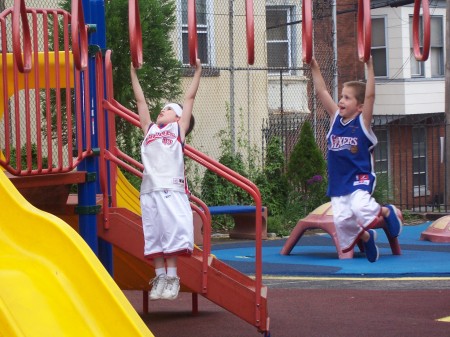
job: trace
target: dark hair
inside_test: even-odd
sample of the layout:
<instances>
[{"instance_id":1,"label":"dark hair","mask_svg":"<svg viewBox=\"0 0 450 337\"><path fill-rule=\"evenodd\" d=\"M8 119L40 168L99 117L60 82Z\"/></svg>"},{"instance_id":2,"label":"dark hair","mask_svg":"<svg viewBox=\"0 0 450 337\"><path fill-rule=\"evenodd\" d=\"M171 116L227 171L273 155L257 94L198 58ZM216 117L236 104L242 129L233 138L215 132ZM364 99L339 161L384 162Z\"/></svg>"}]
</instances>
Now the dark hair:
<instances>
[{"instance_id":1,"label":"dark hair","mask_svg":"<svg viewBox=\"0 0 450 337\"><path fill-rule=\"evenodd\" d=\"M187 137L193 129L195 125L195 119L193 114L191 114L191 116L189 126L186 132L185 136Z\"/></svg>"},{"instance_id":2,"label":"dark hair","mask_svg":"<svg viewBox=\"0 0 450 337\"><path fill-rule=\"evenodd\" d=\"M195 119L192 113L191 116L189 126L185 134L185 138L186 137L190 134L193 129L195 125ZM178 104L181 108L182 109L183 109L183 105L179 103L175 103Z\"/></svg>"}]
</instances>

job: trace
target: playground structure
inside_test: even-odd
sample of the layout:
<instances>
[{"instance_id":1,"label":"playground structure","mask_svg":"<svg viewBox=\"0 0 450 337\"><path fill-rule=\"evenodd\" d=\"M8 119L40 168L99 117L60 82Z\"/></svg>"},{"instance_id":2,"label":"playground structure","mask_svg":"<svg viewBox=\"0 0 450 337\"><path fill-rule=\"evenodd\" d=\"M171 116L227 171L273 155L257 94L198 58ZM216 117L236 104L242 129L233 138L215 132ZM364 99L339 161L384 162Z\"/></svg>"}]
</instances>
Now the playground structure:
<instances>
[{"instance_id":1,"label":"playground structure","mask_svg":"<svg viewBox=\"0 0 450 337\"><path fill-rule=\"evenodd\" d=\"M53 264L64 279L77 279L78 275L100 269L96 254L116 283L102 270L97 276L78 284L103 284L88 293L57 279L53 282L46 280L54 271L41 275L39 270L19 270L23 263L7 264L0 270L10 297L1 296L2 320L11 331L10 335L19 335L19 331L26 331L28 335L43 335L33 330L36 321L23 321L25 309L45 302L44 293L55 300L40 310L39 321L46 329L84 335L108 334L109 322L126 317L130 327L123 335L151 335L121 293L120 289L143 290L144 311L148 306L148 282L153 276L151 263L143 259L143 240L136 194L118 170L118 166L139 176L141 166L116 147L114 119L120 117L138 126L137 116L113 99L111 51L106 50L104 38L104 19L101 15L87 18L88 24L97 26L97 33L87 29L84 19L83 7L80 1L73 1L71 11L26 8L23 0L1 14L2 38L2 54L1 69L3 77L0 100L4 135L0 141L3 152L0 163L7 173L0 172L2 192L3 228L7 223L27 227L32 233L18 231L1 237L5 251L19 261L31 244L21 236L35 236L35 245L40 248L40 237L50 239L42 242L44 248L52 245L55 228L63 233L53 247L55 251L41 248L34 255L37 261L44 261L43 265ZM197 311L196 298L200 294L256 327L260 332L268 334L267 288L262 285L261 248L261 195L253 183L188 145L186 155L247 191L255 200L255 279L249 278L211 256L209 239L211 215L207 206L193 195L191 199L193 211L200 216L204 225L204 240L202 249L196 248L192 258L180 258L179 270L183 290L193 293L193 311ZM137 1L129 1L130 45L133 65L138 69L142 63L141 35ZM190 62L196 57L195 0L189 0ZM246 0L248 63L253 64L252 1ZM309 22L305 19L304 60L307 64L312 56L312 35ZM365 39L358 39L358 47L370 48L368 20L359 19ZM109 304L110 313L92 303L94 298L100 296ZM24 287L31 290L21 303L13 300ZM312 1L303 1L303 12L309 20ZM23 207L35 215L30 222L23 220ZM76 330L74 321L83 321L87 316L90 322ZM41 227L42 235L35 235L36 230L30 228L33 221ZM59 253L68 246L73 247L76 253L69 255ZM98 3L92 3L86 13L97 13ZM5 276L23 273L25 282ZM70 195L71 184L78 184L78 195ZM23 196L30 202L48 213L37 211L26 203ZM73 227L85 241L81 240L64 223ZM44 39L39 42L37 38L42 26ZM71 261L71 268L60 268L66 261ZM66 100L65 111L61 103L62 91ZM7 176L20 192L16 191L3 175ZM71 299L65 298L67 289L71 289ZM59 260L50 260L52 255L59 255ZM67 302L72 311L65 311ZM31 29L28 23L29 16L32 20ZM78 260L76 254L86 257ZM370 2L360 0L360 5ZM62 42L56 36L63 37Z\"/></svg>"},{"instance_id":2,"label":"playground structure","mask_svg":"<svg viewBox=\"0 0 450 337\"><path fill-rule=\"evenodd\" d=\"M41 336L43 331L78 336L110 335L139 336L152 335L128 302L120 290L142 290L144 311L148 308L149 281L154 275L152 263L143 257L143 236L137 192L118 170L118 166L140 177L142 166L120 150L115 143L115 118L119 117L138 125L137 115L114 100L112 76L111 51L105 49L104 15L98 2L90 2L84 10L81 1L73 0L70 14L63 10L27 8L23 0L1 14L2 51L1 70L3 78L0 97L2 125L0 186L2 190L2 250L12 263L3 263L0 271L4 285L1 297L1 321L11 335ZM198 311L197 298L199 294L253 325L262 333L268 334L267 289L262 284L261 237L261 198L259 191L253 183L193 148L186 145L186 155L247 191L255 199L256 249L255 279L244 275L210 255L210 230L211 216L207 206L195 196L191 197L192 209L202 218L204 234L202 249L196 247L192 256L179 259L178 271L182 282L182 291L192 292L193 312ZM141 35L137 0L129 2L132 63L138 68L142 63ZM248 63L253 61L252 39L252 16L247 21L248 32ZM31 307L40 309L33 320L24 312ZM78 184L78 194L70 194L71 184ZM125 322L120 332L113 323L119 320ZM189 12L194 13L195 1L189 1ZM247 12L252 14L251 2L247 1ZM26 296L17 296L26 289Z\"/></svg>"},{"instance_id":3,"label":"playground structure","mask_svg":"<svg viewBox=\"0 0 450 337\"><path fill-rule=\"evenodd\" d=\"M339 259L349 259L354 257L354 247L350 250L344 253L341 248L337 237L336 228L333 221L333 215L330 201L318 207L303 219L299 220L283 247L280 254L285 255L289 255L295 246L300 240L307 230L316 229L322 230L331 237L336 248ZM393 237L390 235L384 220L382 216L379 216L378 222L374 228L381 228L387 236L390 246L393 255L401 255L401 249L397 237ZM357 244L360 251L364 251L364 247L360 240ZM403 218L402 214L398 214L400 218Z\"/></svg>"}]
</instances>

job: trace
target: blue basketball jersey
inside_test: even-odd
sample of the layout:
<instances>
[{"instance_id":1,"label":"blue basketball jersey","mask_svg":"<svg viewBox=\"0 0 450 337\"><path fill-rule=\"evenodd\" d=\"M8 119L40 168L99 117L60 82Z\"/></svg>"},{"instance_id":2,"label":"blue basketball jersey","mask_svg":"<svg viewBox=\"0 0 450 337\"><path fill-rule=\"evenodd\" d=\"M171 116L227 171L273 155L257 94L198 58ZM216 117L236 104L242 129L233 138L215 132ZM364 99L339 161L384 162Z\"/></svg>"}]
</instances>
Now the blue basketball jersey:
<instances>
[{"instance_id":1,"label":"blue basketball jersey","mask_svg":"<svg viewBox=\"0 0 450 337\"><path fill-rule=\"evenodd\" d=\"M367 130L363 122L362 113L354 119L345 123L339 115L339 111L337 111L333 120L330 130L327 135L328 155L328 196L333 197L347 195L359 189L365 190L372 194L376 179L373 162L373 150L377 142L377 138L371 129Z\"/></svg>"}]
</instances>

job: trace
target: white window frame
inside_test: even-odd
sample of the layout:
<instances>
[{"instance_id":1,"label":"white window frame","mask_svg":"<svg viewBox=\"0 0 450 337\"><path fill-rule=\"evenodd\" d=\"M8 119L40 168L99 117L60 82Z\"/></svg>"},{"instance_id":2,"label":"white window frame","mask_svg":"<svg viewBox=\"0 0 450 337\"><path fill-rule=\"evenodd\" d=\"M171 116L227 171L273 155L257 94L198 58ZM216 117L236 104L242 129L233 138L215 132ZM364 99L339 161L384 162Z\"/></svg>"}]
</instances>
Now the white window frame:
<instances>
[{"instance_id":1,"label":"white window frame","mask_svg":"<svg viewBox=\"0 0 450 337\"><path fill-rule=\"evenodd\" d=\"M375 134L377 135L378 142L376 147L374 148L375 166L375 172L378 174L388 174L389 172L389 132L387 128L381 128L375 130ZM380 165L376 164L381 162L387 162L385 170L379 170ZM380 135L381 133L385 133L386 135L386 139L382 141L378 140L381 139ZM385 153L385 156L380 155Z\"/></svg>"},{"instance_id":2,"label":"white window frame","mask_svg":"<svg viewBox=\"0 0 450 337\"><path fill-rule=\"evenodd\" d=\"M389 146L390 142L390 138L389 129L385 127L374 129L375 136L377 136L378 142L374 149L375 168L375 172L377 177L377 185L380 181L380 177L385 177L387 185L389 197L392 197L392 192L390 176L391 169L390 168L390 148ZM380 163L386 163L384 169L380 169ZM385 133L385 137L381 137L381 133Z\"/></svg>"},{"instance_id":3,"label":"white window frame","mask_svg":"<svg viewBox=\"0 0 450 337\"><path fill-rule=\"evenodd\" d=\"M215 49L214 29L213 0L197 0L196 4L200 2L200 1L204 1L206 5L206 24L199 24L197 19L197 34L207 34L206 42L206 53L208 56L208 61L201 60L202 64L210 66L214 66L216 62ZM183 23L183 15L182 11L183 7L182 5L184 1L186 4L185 8L187 8L187 0L177 0L176 4L177 8L177 15L178 29L177 40L178 57L183 65L189 65L189 61L187 62L183 62L184 58L183 41L183 35L188 34L187 23ZM200 51L198 55L201 55Z\"/></svg>"},{"instance_id":4,"label":"white window frame","mask_svg":"<svg viewBox=\"0 0 450 337\"><path fill-rule=\"evenodd\" d=\"M286 36L287 36L286 40L270 40L266 37L266 48L268 52L268 45L278 43L287 43L288 53L287 68L293 67L295 54L294 56L293 52L294 48L293 49L294 33L295 35L294 29L294 25L289 25L289 24L294 16L294 12L295 10L294 6L274 6L266 5L266 16L269 11L286 11ZM270 75L279 75L280 72L277 70L269 70L268 73ZM282 73L290 75L296 72L291 70L287 70ZM267 67L273 67L269 63L269 59L267 56Z\"/></svg>"},{"instance_id":5,"label":"white window frame","mask_svg":"<svg viewBox=\"0 0 450 337\"><path fill-rule=\"evenodd\" d=\"M430 16L431 24L431 30L430 53L431 73L431 77L443 77L445 74L444 48L444 30L445 24L442 16L438 15ZM440 33L441 37L441 45L433 45L433 37ZM433 26L433 21L437 21L440 20L440 25L441 31L437 31L436 26ZM434 62L438 63L437 67L439 68L438 73L433 74L433 70Z\"/></svg>"},{"instance_id":6,"label":"white window frame","mask_svg":"<svg viewBox=\"0 0 450 337\"><path fill-rule=\"evenodd\" d=\"M388 60L389 62L388 53L388 49L387 42L388 44L387 27L386 25L387 21L387 17L383 15L384 16L373 16L371 17L372 21L375 20L383 20L384 25L383 23L384 30L383 28L384 36L384 45L376 46L372 43L372 48L371 46L372 54L371 52L373 59L374 57L374 62L373 62L375 66L376 67L382 64L381 62L377 62L376 53L374 56L374 51L384 49L385 53L385 60L384 64L386 65L385 74L381 75L377 75L376 70L375 68L375 77L380 78L384 78L388 77L389 73L389 67ZM373 37L371 41L374 41ZM372 23L372 28L373 26L373 21Z\"/></svg>"},{"instance_id":7,"label":"white window frame","mask_svg":"<svg viewBox=\"0 0 450 337\"><path fill-rule=\"evenodd\" d=\"M410 44L410 66L411 76L412 78L417 77L425 77L425 71L424 62L418 61L415 59L413 41L413 17L411 14L409 17L409 30L410 34L409 38ZM422 16L420 16L419 19L419 34L420 48L422 51L423 31L423 25Z\"/></svg>"},{"instance_id":8,"label":"white window frame","mask_svg":"<svg viewBox=\"0 0 450 337\"><path fill-rule=\"evenodd\" d=\"M430 72L430 77L442 77L445 75L444 54L444 27L443 16L439 15L430 16L431 26L431 31L430 52L428 60L431 64ZM413 39L412 32L413 18L414 17L410 16L409 21L410 40L411 60L411 77L425 77L425 67L424 62L422 62L415 60L413 48ZM423 39L423 25L422 16L420 16L419 23L419 40L422 44ZM433 45L433 37L440 32L442 44L440 45ZM440 20L441 24L441 31L436 33L436 27L433 27L433 20ZM432 64L434 62L438 62L439 74L433 74L432 72L434 64ZM420 67L417 73L413 73L413 69ZM422 45L420 46L422 49ZM436 56L437 51L437 58Z\"/></svg>"},{"instance_id":9,"label":"white window frame","mask_svg":"<svg viewBox=\"0 0 450 337\"><path fill-rule=\"evenodd\" d=\"M428 180L427 169L428 162L427 157L427 137L426 128L423 126L412 127L412 153L413 163L412 161L413 185L414 197L424 196L429 194L429 191L427 189ZM424 176L425 180L425 183L416 185L414 177L418 175ZM417 166L414 159L419 159L421 162L425 160L425 166L422 171ZM417 141L417 137L415 135L416 132L419 132L424 135L424 142ZM414 146L418 143L418 147ZM421 145L425 145L422 148Z\"/></svg>"}]
</instances>

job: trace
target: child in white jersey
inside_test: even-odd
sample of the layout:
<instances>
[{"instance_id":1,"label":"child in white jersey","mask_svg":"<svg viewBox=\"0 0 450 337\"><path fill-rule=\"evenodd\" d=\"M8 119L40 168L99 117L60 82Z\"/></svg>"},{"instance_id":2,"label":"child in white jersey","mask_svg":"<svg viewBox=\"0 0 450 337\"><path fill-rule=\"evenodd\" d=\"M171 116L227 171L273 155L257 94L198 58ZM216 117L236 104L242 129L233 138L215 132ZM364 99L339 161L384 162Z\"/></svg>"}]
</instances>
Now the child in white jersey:
<instances>
[{"instance_id":1,"label":"child in white jersey","mask_svg":"<svg viewBox=\"0 0 450 337\"><path fill-rule=\"evenodd\" d=\"M373 110L375 98L375 83L373 66L371 57L366 63L367 77L367 84L355 81L344 83L340 100L337 105L327 90L318 64L313 57L310 65L314 86L317 95L330 117L330 129L327 135L328 155L328 195L331 199L333 217L340 246L343 252L351 251L359 239L362 239L367 259L371 262L378 261L379 252L375 242L376 238L376 232L373 228L378 222L379 214L383 216L391 236L396 237L401 233L402 225L401 214L394 205L380 206L371 195L375 186L375 173L373 167L373 149L377 143L377 139L371 128Z\"/></svg>"},{"instance_id":2,"label":"child in white jersey","mask_svg":"<svg viewBox=\"0 0 450 337\"><path fill-rule=\"evenodd\" d=\"M149 296L151 300L164 299L172 300L177 298L180 286L180 282L177 272L177 256L191 254L193 250L193 219L188 196L188 191L184 173L184 146L185 138L192 129L194 122L192 113L194 101L199 85L202 67L199 59L197 59L195 72L190 86L185 94L185 98L182 106L175 103L166 104L157 117L156 122L152 122L147 104L133 65L130 69L132 85L136 101L141 127L145 137L141 147L141 153L144 170L140 193L140 198L145 245L144 252L145 257L153 260L154 264L156 277L151 281L152 288Z\"/></svg>"}]
</instances>

